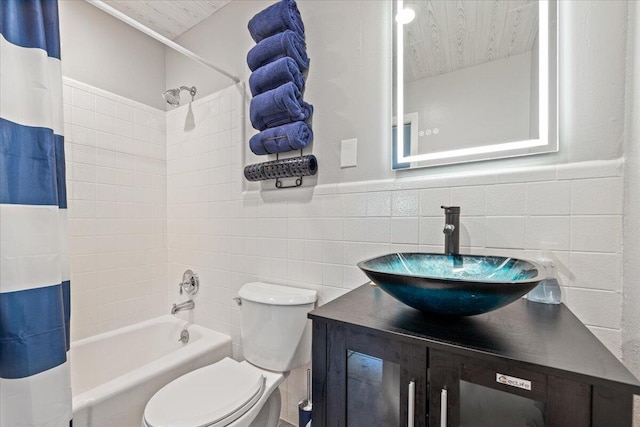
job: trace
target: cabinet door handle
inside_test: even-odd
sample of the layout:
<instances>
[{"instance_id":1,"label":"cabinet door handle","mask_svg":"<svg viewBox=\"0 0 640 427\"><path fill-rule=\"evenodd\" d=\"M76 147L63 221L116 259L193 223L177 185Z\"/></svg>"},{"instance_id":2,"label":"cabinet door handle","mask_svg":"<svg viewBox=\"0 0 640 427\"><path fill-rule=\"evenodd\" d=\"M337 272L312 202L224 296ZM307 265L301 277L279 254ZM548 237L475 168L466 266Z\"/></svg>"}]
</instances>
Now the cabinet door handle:
<instances>
[{"instance_id":1,"label":"cabinet door handle","mask_svg":"<svg viewBox=\"0 0 640 427\"><path fill-rule=\"evenodd\" d=\"M409 382L408 391L408 422L407 427L414 427L415 409L415 381L413 380Z\"/></svg>"},{"instance_id":2,"label":"cabinet door handle","mask_svg":"<svg viewBox=\"0 0 640 427\"><path fill-rule=\"evenodd\" d=\"M441 397L440 418L440 427L446 427L447 425L447 390L442 388L441 393Z\"/></svg>"}]
</instances>

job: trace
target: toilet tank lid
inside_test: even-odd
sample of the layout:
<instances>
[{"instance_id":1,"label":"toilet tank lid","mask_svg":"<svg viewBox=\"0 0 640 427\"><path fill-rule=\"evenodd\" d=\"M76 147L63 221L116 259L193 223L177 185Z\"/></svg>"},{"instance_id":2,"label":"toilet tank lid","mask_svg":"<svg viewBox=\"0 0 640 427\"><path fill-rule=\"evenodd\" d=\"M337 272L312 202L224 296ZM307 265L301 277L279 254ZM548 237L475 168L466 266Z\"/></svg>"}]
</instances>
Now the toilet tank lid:
<instances>
[{"instance_id":1,"label":"toilet tank lid","mask_svg":"<svg viewBox=\"0 0 640 427\"><path fill-rule=\"evenodd\" d=\"M314 290L278 285L261 282L251 282L242 286L238 294L240 298L259 303L275 305L302 305L314 303L317 299L317 292Z\"/></svg>"}]
</instances>

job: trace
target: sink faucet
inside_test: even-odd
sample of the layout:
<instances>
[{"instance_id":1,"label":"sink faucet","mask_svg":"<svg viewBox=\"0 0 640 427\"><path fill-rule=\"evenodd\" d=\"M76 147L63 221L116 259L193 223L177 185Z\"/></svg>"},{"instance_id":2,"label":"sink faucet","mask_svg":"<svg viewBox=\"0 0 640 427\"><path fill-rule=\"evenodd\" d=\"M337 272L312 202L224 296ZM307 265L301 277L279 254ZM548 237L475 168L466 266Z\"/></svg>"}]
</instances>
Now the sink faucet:
<instances>
[{"instance_id":1,"label":"sink faucet","mask_svg":"<svg viewBox=\"0 0 640 427\"><path fill-rule=\"evenodd\" d=\"M445 235L445 255L459 255L459 228L460 206L454 206L450 207L446 206L441 206L441 208L445 210L445 225L443 231Z\"/></svg>"},{"instance_id":2,"label":"sink faucet","mask_svg":"<svg viewBox=\"0 0 640 427\"><path fill-rule=\"evenodd\" d=\"M187 301L179 304L174 303L172 308L171 310L171 314L175 314L181 311L189 310L193 310L195 306L195 305L194 301L190 299L190 300Z\"/></svg>"}]
</instances>

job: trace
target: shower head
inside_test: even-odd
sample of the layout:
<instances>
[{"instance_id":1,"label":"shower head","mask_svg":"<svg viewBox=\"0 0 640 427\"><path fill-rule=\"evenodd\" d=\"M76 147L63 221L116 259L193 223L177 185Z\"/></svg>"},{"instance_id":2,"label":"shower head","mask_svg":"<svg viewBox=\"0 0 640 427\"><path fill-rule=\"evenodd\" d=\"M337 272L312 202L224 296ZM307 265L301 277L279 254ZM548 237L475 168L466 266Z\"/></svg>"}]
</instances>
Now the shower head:
<instances>
[{"instance_id":1,"label":"shower head","mask_svg":"<svg viewBox=\"0 0 640 427\"><path fill-rule=\"evenodd\" d=\"M180 102L180 99L179 94L180 90L178 89L170 89L166 91L162 94L162 95L166 102L173 106L179 106Z\"/></svg>"},{"instance_id":2,"label":"shower head","mask_svg":"<svg viewBox=\"0 0 640 427\"><path fill-rule=\"evenodd\" d=\"M179 88L177 88L166 90L162 95L166 102L175 107L180 106L180 91L184 90L188 91L192 97L193 102L196 92L196 87L194 86L190 87L182 86Z\"/></svg>"}]
</instances>

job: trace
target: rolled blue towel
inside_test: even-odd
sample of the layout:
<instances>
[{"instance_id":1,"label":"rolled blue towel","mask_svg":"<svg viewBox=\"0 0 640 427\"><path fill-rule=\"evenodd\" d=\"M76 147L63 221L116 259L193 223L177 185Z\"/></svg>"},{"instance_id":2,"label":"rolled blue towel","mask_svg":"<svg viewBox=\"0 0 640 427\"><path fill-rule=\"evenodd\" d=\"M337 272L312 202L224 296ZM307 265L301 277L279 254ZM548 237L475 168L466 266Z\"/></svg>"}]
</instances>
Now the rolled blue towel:
<instances>
[{"instance_id":1,"label":"rolled blue towel","mask_svg":"<svg viewBox=\"0 0 640 427\"><path fill-rule=\"evenodd\" d=\"M307 121L311 116L313 111L313 107L302 100L301 92L297 88L294 83L290 82L274 89L258 95L252 98L250 106L250 119L254 128L261 131L270 128L297 121Z\"/></svg>"},{"instance_id":2,"label":"rolled blue towel","mask_svg":"<svg viewBox=\"0 0 640 427\"><path fill-rule=\"evenodd\" d=\"M303 71L307 69L309 65L309 60L306 50L306 45L304 39L291 30L287 30L264 39L251 49L247 55L247 63L251 71L254 71L266 64L287 56L291 58L297 63L300 70Z\"/></svg>"},{"instance_id":3,"label":"rolled blue towel","mask_svg":"<svg viewBox=\"0 0 640 427\"><path fill-rule=\"evenodd\" d=\"M294 0L281 0L265 9L257 14L249 21L248 28L252 38L257 43L266 38L280 32L287 30L293 31L304 38L305 34L304 25L300 13Z\"/></svg>"},{"instance_id":4,"label":"rolled blue towel","mask_svg":"<svg viewBox=\"0 0 640 427\"><path fill-rule=\"evenodd\" d=\"M288 57L284 57L272 62L271 62L257 69L250 75L249 82L250 89L253 96L257 95L276 88L281 85L288 82L293 82L298 89L302 91L305 84L305 80L295 61Z\"/></svg>"},{"instance_id":5,"label":"rolled blue towel","mask_svg":"<svg viewBox=\"0 0 640 427\"><path fill-rule=\"evenodd\" d=\"M279 153L301 149L308 145L311 141L313 137L313 133L310 127L304 121L299 121L273 128L267 129L251 137L249 144L252 152L259 155Z\"/></svg>"}]
</instances>

